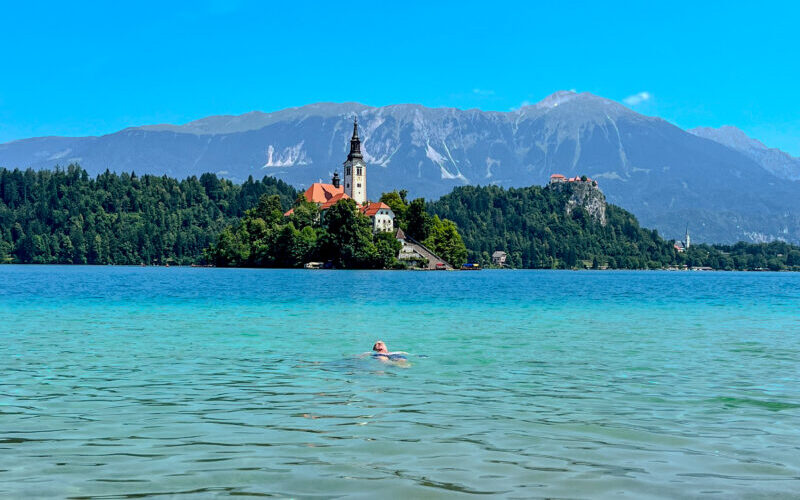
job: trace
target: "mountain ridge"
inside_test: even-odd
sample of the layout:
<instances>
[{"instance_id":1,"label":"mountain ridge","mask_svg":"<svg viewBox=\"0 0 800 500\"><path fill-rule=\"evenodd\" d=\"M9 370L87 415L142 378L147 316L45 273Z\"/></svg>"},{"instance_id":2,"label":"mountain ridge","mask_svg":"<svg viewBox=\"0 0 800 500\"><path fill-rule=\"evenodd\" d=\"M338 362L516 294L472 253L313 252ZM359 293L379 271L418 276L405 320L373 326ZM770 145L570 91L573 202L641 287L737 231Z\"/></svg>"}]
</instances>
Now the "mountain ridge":
<instances>
[{"instance_id":1,"label":"mountain ridge","mask_svg":"<svg viewBox=\"0 0 800 500\"><path fill-rule=\"evenodd\" d=\"M716 242L785 240L800 241L800 203L797 196L800 183L781 178L744 152L683 130L661 118L642 115L616 102L588 93L559 91L537 103L510 112L432 108L413 103L376 107L355 103L319 103L267 113L257 112L206 117L180 125L144 125L101 136L70 138L58 137L25 139L0 145L0 166L43 168L78 163L93 175L106 169L183 177L210 171L237 181L270 174L299 187L330 178L345 158L354 115L358 114L364 154L370 169L369 196L376 199L384 191L405 187L414 196L436 198L457 186L470 184L515 187L547 183L550 174L587 175L599 181L609 201L633 212L647 226L657 228L668 237L680 238L688 222L696 240Z\"/></svg>"},{"instance_id":2,"label":"mountain ridge","mask_svg":"<svg viewBox=\"0 0 800 500\"><path fill-rule=\"evenodd\" d=\"M726 125L718 128L706 127L699 127L687 130L697 136L712 140L745 154L770 172L779 177L791 180L800 180L800 158L795 157L777 148L770 148L758 140L750 137L743 131L733 126Z\"/></svg>"}]
</instances>

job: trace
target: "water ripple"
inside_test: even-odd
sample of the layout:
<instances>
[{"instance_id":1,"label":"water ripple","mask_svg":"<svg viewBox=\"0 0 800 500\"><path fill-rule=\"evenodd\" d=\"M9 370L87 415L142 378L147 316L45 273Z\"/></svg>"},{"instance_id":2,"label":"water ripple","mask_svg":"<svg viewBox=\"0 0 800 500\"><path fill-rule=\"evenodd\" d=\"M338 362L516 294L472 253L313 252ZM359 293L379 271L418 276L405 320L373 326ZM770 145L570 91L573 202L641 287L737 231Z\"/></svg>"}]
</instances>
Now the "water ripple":
<instances>
[{"instance_id":1,"label":"water ripple","mask_svg":"<svg viewBox=\"0 0 800 500\"><path fill-rule=\"evenodd\" d=\"M800 276L791 274L571 273L497 272L469 273L323 273L261 270L78 268L12 266L0 276L0 497L108 498L262 496L315 498L492 496L549 498L746 496L795 496L800 486ZM356 357L378 337L415 354L405 370Z\"/></svg>"}]
</instances>

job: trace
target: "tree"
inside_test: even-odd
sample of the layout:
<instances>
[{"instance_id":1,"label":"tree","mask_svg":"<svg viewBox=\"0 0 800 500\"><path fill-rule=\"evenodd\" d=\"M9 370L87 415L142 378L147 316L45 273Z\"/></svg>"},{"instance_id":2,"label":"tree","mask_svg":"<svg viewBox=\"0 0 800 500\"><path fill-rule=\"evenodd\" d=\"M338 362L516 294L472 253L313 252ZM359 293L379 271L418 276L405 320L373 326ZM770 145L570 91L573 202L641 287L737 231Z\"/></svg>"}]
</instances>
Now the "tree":
<instances>
[{"instance_id":1,"label":"tree","mask_svg":"<svg viewBox=\"0 0 800 500\"><path fill-rule=\"evenodd\" d=\"M403 245L397 240L393 234L388 232L380 232L375 235L375 244L378 256L378 260L379 266L386 269L395 267L398 261L397 257Z\"/></svg>"},{"instance_id":2,"label":"tree","mask_svg":"<svg viewBox=\"0 0 800 500\"><path fill-rule=\"evenodd\" d=\"M383 193L379 201L387 204L392 210L395 216L395 227L400 228L406 228L406 213L408 209L408 206L405 200L407 193L404 189L402 192L394 191L387 193Z\"/></svg>"},{"instance_id":3,"label":"tree","mask_svg":"<svg viewBox=\"0 0 800 500\"><path fill-rule=\"evenodd\" d=\"M293 212L290 217L293 224L299 229L316 225L319 221L319 209L315 203L308 202L303 195L300 195L293 208Z\"/></svg>"},{"instance_id":4,"label":"tree","mask_svg":"<svg viewBox=\"0 0 800 500\"><path fill-rule=\"evenodd\" d=\"M322 253L324 257L332 261L337 268L371 268L378 267L379 261L377 250L373 241L372 229L370 220L359 211L354 200L344 198L325 211L324 222L326 226L326 236Z\"/></svg>"},{"instance_id":5,"label":"tree","mask_svg":"<svg viewBox=\"0 0 800 500\"><path fill-rule=\"evenodd\" d=\"M210 173L181 180L163 176L103 173L93 178L75 164L63 169L27 171L0 169L0 261L29 263L151 264L168 262L185 265L207 261L226 266L298 266L310 260L322 259L323 248L351 267L388 267L394 243L386 236L372 235L368 220L359 213L352 213L357 231L341 225L335 234L322 226L316 205L306 202L294 188L275 178L249 179L239 185ZM567 194L540 187L514 188L462 186L430 204L419 198L409 203L405 190L385 195L405 232L456 264L462 259L457 234L470 259L487 265L494 250L505 249L510 267L557 267L569 262L606 263L611 268L654 268L684 264L746 270L760 268L800 270L800 247L779 241L759 244L710 245L698 243L680 254L655 231L642 228L632 214L614 205L607 205L605 226L581 209L566 213ZM294 213L287 217L282 214L294 204ZM445 218L455 224L448 229Z\"/></svg>"},{"instance_id":6,"label":"tree","mask_svg":"<svg viewBox=\"0 0 800 500\"><path fill-rule=\"evenodd\" d=\"M467 256L467 251L462 239L458 232L456 225L451 221L447 219L441 220L438 216L434 216L432 220L430 235L423 243L439 256L454 266L459 267L466 262Z\"/></svg>"},{"instance_id":7,"label":"tree","mask_svg":"<svg viewBox=\"0 0 800 500\"><path fill-rule=\"evenodd\" d=\"M296 196L298 191L281 181L267 177L260 181L250 180L241 186L211 174L179 180L163 176L102 173L92 180L82 168L71 164L65 169L26 171L0 169L0 240L12 244L10 255L15 262L117 264L162 263L188 264L203 261L205 248L218 239L220 233L255 205L264 194L278 196L278 203L265 199L264 216L273 221L275 209L281 214Z\"/></svg>"},{"instance_id":8,"label":"tree","mask_svg":"<svg viewBox=\"0 0 800 500\"><path fill-rule=\"evenodd\" d=\"M425 202L423 198L417 198L409 204L406 214L406 233L412 238L418 241L423 241L429 237L432 225L432 219L426 211Z\"/></svg>"},{"instance_id":9,"label":"tree","mask_svg":"<svg viewBox=\"0 0 800 500\"><path fill-rule=\"evenodd\" d=\"M789 266L800 266L800 250L792 250L788 252L786 260L786 264Z\"/></svg>"},{"instance_id":10,"label":"tree","mask_svg":"<svg viewBox=\"0 0 800 500\"><path fill-rule=\"evenodd\" d=\"M281 204L280 196L276 194L272 195L267 194L263 194L259 199L257 206L253 209L252 216L260 218L269 223L279 223L283 217L283 210Z\"/></svg>"}]
</instances>

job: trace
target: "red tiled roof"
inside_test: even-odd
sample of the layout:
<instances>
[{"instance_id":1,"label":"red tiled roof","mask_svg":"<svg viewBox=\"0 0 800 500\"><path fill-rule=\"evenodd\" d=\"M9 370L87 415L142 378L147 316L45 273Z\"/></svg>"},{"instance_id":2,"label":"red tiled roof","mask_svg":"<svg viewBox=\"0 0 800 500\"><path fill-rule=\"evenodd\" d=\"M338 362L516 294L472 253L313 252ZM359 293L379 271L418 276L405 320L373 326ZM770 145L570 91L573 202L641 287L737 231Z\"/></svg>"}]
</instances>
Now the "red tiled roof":
<instances>
[{"instance_id":1,"label":"red tiled roof","mask_svg":"<svg viewBox=\"0 0 800 500\"><path fill-rule=\"evenodd\" d=\"M293 214L294 213L294 209L292 208L283 214L285 215L283 216L287 217Z\"/></svg>"},{"instance_id":2,"label":"red tiled roof","mask_svg":"<svg viewBox=\"0 0 800 500\"><path fill-rule=\"evenodd\" d=\"M331 184L319 183L313 183L304 193L306 200L310 202L321 204L325 203L338 194L343 194L345 189L341 186L337 188Z\"/></svg>"},{"instance_id":3,"label":"red tiled roof","mask_svg":"<svg viewBox=\"0 0 800 500\"><path fill-rule=\"evenodd\" d=\"M375 215L378 211L383 209L390 210L392 209L386 204L382 202L373 202L361 207L360 210L367 216L371 217Z\"/></svg>"},{"instance_id":4,"label":"red tiled roof","mask_svg":"<svg viewBox=\"0 0 800 500\"><path fill-rule=\"evenodd\" d=\"M334 194L331 198L326 201L320 206L320 210L322 211L326 210L335 204L339 201L343 199L349 199L350 197L343 192L339 192L341 193Z\"/></svg>"},{"instance_id":5,"label":"red tiled roof","mask_svg":"<svg viewBox=\"0 0 800 500\"><path fill-rule=\"evenodd\" d=\"M558 178L560 179L564 179L565 177L564 175L558 174L554 174L549 177L552 179Z\"/></svg>"}]
</instances>

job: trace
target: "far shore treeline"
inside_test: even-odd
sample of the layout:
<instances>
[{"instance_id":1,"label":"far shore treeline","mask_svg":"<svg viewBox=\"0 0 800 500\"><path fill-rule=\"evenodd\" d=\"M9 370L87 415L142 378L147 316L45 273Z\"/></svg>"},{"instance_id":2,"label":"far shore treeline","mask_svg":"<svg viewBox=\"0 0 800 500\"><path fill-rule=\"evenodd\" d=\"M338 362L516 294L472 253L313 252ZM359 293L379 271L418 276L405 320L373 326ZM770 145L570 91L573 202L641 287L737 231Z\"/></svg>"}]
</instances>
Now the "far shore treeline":
<instances>
[{"instance_id":1,"label":"far shore treeline","mask_svg":"<svg viewBox=\"0 0 800 500\"><path fill-rule=\"evenodd\" d=\"M152 265L156 264L213 264L223 266L298 267L310 260L330 261L340 268L403 268L395 258L400 244L388 234L372 235L368 219L357 210L353 202L336 204L326 215L324 227L319 222L316 205L304 202L297 189L270 176L237 184L210 173L178 180L165 176L105 173L92 178L78 166L41 171L0 169L0 263ZM489 266L494 250L506 251L510 267L567 269L580 268L658 269L676 266L707 267L724 270L800 270L800 247L781 242L726 245L695 244L682 253L655 231L641 228L633 214L611 204L606 207L607 224L602 225L581 208L566 212L567 194L536 186L515 189L464 186L435 201L407 200L405 191L386 193L380 198L394 210L399 224L406 232L456 265L468 260ZM292 206L295 210L291 217L282 216Z\"/></svg>"}]
</instances>

